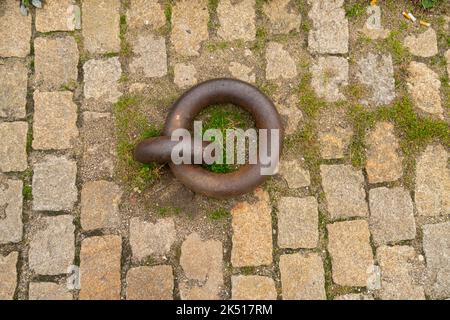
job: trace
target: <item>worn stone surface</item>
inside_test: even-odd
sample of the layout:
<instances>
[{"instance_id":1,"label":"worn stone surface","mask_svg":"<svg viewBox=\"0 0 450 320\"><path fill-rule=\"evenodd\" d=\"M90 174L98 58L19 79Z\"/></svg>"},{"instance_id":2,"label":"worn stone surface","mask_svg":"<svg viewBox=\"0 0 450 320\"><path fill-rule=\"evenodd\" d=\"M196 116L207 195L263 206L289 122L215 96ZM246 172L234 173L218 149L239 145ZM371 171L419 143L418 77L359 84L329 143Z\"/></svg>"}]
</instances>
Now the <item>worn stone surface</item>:
<instances>
[{"instance_id":1,"label":"worn stone surface","mask_svg":"<svg viewBox=\"0 0 450 320\"><path fill-rule=\"evenodd\" d=\"M167 74L167 58L166 47L164 38L158 38L151 35L143 35L139 36L133 45L134 56L130 64L130 72L138 74L142 73L147 78L161 77Z\"/></svg>"},{"instance_id":2,"label":"worn stone surface","mask_svg":"<svg viewBox=\"0 0 450 320\"><path fill-rule=\"evenodd\" d=\"M304 166L301 161L295 160L289 161L280 161L279 174L285 179L287 183L289 188L297 188L308 187L310 184L310 174L308 170L304 169Z\"/></svg>"},{"instance_id":3,"label":"worn stone surface","mask_svg":"<svg viewBox=\"0 0 450 320\"><path fill-rule=\"evenodd\" d=\"M313 196L302 198L292 197L284 197L279 200L278 207L278 246L281 248L313 248L317 247L319 238L318 225L318 207L317 200Z\"/></svg>"},{"instance_id":4,"label":"worn stone surface","mask_svg":"<svg viewBox=\"0 0 450 320\"><path fill-rule=\"evenodd\" d=\"M370 218L370 228L374 241L377 245L390 243L398 241L414 239L416 234L416 228L415 224L412 200L408 191L400 187L392 188L381 187L369 190L369 202L371 215Z\"/></svg>"},{"instance_id":5,"label":"worn stone surface","mask_svg":"<svg viewBox=\"0 0 450 320\"><path fill-rule=\"evenodd\" d=\"M183 88L188 88L196 84L197 80L196 76L197 72L194 66L190 64L185 64L179 63L175 65L174 70L174 83L180 88L185 89Z\"/></svg>"},{"instance_id":6,"label":"worn stone surface","mask_svg":"<svg viewBox=\"0 0 450 320\"><path fill-rule=\"evenodd\" d=\"M255 0L243 0L236 3L229 0L221 0L218 5L217 9L217 13L220 25L218 32L218 35L225 40L231 41L241 39L247 41L251 41L255 39L256 32L255 19Z\"/></svg>"},{"instance_id":7,"label":"worn stone surface","mask_svg":"<svg viewBox=\"0 0 450 320\"><path fill-rule=\"evenodd\" d=\"M231 262L234 267L256 266L263 265L270 265L272 262L272 224L270 200L268 193L258 188L255 192L257 199L256 203L251 204L247 202L240 202L231 210L232 220L232 231L233 229L232 243Z\"/></svg>"},{"instance_id":8,"label":"worn stone surface","mask_svg":"<svg viewBox=\"0 0 450 320\"><path fill-rule=\"evenodd\" d=\"M95 111L107 111L111 109L109 103L116 103L122 94L118 88L118 82L121 76L122 71L120 62L118 57L113 57L105 60L90 60L84 64L83 68L84 70L84 93L85 99L94 99L93 103L87 103L87 109ZM97 106L99 101L108 103L108 107Z\"/></svg>"},{"instance_id":9,"label":"worn stone surface","mask_svg":"<svg viewBox=\"0 0 450 320\"><path fill-rule=\"evenodd\" d=\"M78 137L77 118L77 106L73 101L73 92L43 92L35 91L34 96L34 110L33 133L33 149L39 150L68 149L73 147Z\"/></svg>"},{"instance_id":10,"label":"worn stone surface","mask_svg":"<svg viewBox=\"0 0 450 320\"><path fill-rule=\"evenodd\" d=\"M82 21L82 32L84 40L84 45L85 49L94 54L102 54L114 52L118 52L120 49L120 37L119 39L120 29L119 23L120 17L120 0L84 0L82 4L82 10L83 14Z\"/></svg>"},{"instance_id":11,"label":"worn stone surface","mask_svg":"<svg viewBox=\"0 0 450 320\"><path fill-rule=\"evenodd\" d=\"M361 31L364 34L368 37L375 40L378 39L384 39L388 37L390 32L389 30L383 28L381 22L381 8L376 5L369 5L366 10L367 15L369 15L364 26Z\"/></svg>"},{"instance_id":12,"label":"worn stone surface","mask_svg":"<svg viewBox=\"0 0 450 320\"><path fill-rule=\"evenodd\" d=\"M347 295L342 295L335 298L334 300L374 300L373 296L364 294L345 294Z\"/></svg>"},{"instance_id":13,"label":"worn stone surface","mask_svg":"<svg viewBox=\"0 0 450 320\"><path fill-rule=\"evenodd\" d=\"M179 283L181 300L208 300L219 299L219 293L223 286L223 250L221 241L211 240L207 240L203 241L198 234L193 233L182 243L181 250L180 263L187 280ZM199 284L192 283L191 285L188 280L193 280Z\"/></svg>"},{"instance_id":14,"label":"worn stone surface","mask_svg":"<svg viewBox=\"0 0 450 320\"><path fill-rule=\"evenodd\" d=\"M24 171L27 167L27 154L26 149L28 125L26 122L11 122L9 123L5 122L0 124L0 172L7 172Z\"/></svg>"},{"instance_id":15,"label":"worn stone surface","mask_svg":"<svg viewBox=\"0 0 450 320\"><path fill-rule=\"evenodd\" d=\"M73 37L68 36L54 38L44 37L36 38L34 42L35 58L35 80L37 87L44 91L56 91L60 90L65 86L69 85L76 82L78 77L78 67L79 53L76 41Z\"/></svg>"},{"instance_id":16,"label":"worn stone surface","mask_svg":"<svg viewBox=\"0 0 450 320\"><path fill-rule=\"evenodd\" d=\"M110 178L112 178L114 171L114 160L116 156L114 117L109 113L83 112L82 119L81 139L83 142L83 152L81 164L81 176L84 181L103 180Z\"/></svg>"},{"instance_id":17,"label":"worn stone surface","mask_svg":"<svg viewBox=\"0 0 450 320\"><path fill-rule=\"evenodd\" d=\"M138 267L130 269L127 274L127 292L126 294L127 300L173 300L174 280L173 271L171 265L157 265L159 266L147 267Z\"/></svg>"},{"instance_id":18,"label":"worn stone surface","mask_svg":"<svg viewBox=\"0 0 450 320\"><path fill-rule=\"evenodd\" d=\"M67 289L65 284L60 285L55 283L47 282L31 282L29 288L29 300L42 300L46 301L63 300L72 300L73 296Z\"/></svg>"},{"instance_id":19,"label":"worn stone surface","mask_svg":"<svg viewBox=\"0 0 450 320\"><path fill-rule=\"evenodd\" d=\"M281 255L279 266L281 275L282 293L283 300L326 300L325 286L325 282L323 264L321 257L315 253L301 254L303 253L298 253L294 254L289 254Z\"/></svg>"},{"instance_id":20,"label":"worn stone surface","mask_svg":"<svg viewBox=\"0 0 450 320\"><path fill-rule=\"evenodd\" d=\"M266 80L273 80L281 78L285 79L289 79L294 78L297 74L297 68L294 59L290 56L289 52L283 49L283 45L279 43L273 42L268 42L266 50Z\"/></svg>"},{"instance_id":21,"label":"worn stone surface","mask_svg":"<svg viewBox=\"0 0 450 320\"><path fill-rule=\"evenodd\" d=\"M368 176L369 183L377 183L381 182L394 181L400 178L403 174L402 159L399 155L399 145L397 137L395 135L393 123L385 122L378 122L367 138L368 149L367 152L366 169Z\"/></svg>"},{"instance_id":22,"label":"worn stone surface","mask_svg":"<svg viewBox=\"0 0 450 320\"><path fill-rule=\"evenodd\" d=\"M322 165L320 167L323 189L324 189L328 212L330 213L332 219L348 217L360 217L368 215L368 209L365 201L364 178L361 171L355 169L349 165Z\"/></svg>"},{"instance_id":23,"label":"worn stone surface","mask_svg":"<svg viewBox=\"0 0 450 320\"><path fill-rule=\"evenodd\" d=\"M120 236L109 235L107 236L91 237L83 240L81 244L80 263L81 280L79 298L82 300L119 300L121 289L121 275L120 271L121 265L121 246L122 242Z\"/></svg>"},{"instance_id":24,"label":"worn stone surface","mask_svg":"<svg viewBox=\"0 0 450 320\"><path fill-rule=\"evenodd\" d=\"M30 52L30 42L32 30L31 24L32 20L31 15L26 16L22 16L19 10L17 0L5 0L0 3L0 13L1 17L0 22L0 57L26 57Z\"/></svg>"},{"instance_id":25,"label":"worn stone surface","mask_svg":"<svg viewBox=\"0 0 450 320\"><path fill-rule=\"evenodd\" d=\"M446 51L445 56L447 63L447 73L450 77L450 49Z\"/></svg>"},{"instance_id":26,"label":"worn stone surface","mask_svg":"<svg viewBox=\"0 0 450 320\"><path fill-rule=\"evenodd\" d=\"M277 300L277 293L275 288L275 284L272 278L261 276L254 275L246 276L238 275L240 276L232 276L231 280L232 286L232 300Z\"/></svg>"},{"instance_id":27,"label":"worn stone surface","mask_svg":"<svg viewBox=\"0 0 450 320\"><path fill-rule=\"evenodd\" d=\"M340 57L331 56L327 57L319 57L316 63L311 68L312 77L311 84L317 95L329 102L333 102L346 99L342 91L343 88L348 85L349 65L347 59Z\"/></svg>"},{"instance_id":28,"label":"worn stone surface","mask_svg":"<svg viewBox=\"0 0 450 320\"><path fill-rule=\"evenodd\" d=\"M325 159L339 159L344 157L348 150L353 134L353 129L346 116L345 110L341 109L334 109L332 112L327 108L321 111L320 111L317 123L319 146L321 157Z\"/></svg>"},{"instance_id":29,"label":"worn stone surface","mask_svg":"<svg viewBox=\"0 0 450 320\"><path fill-rule=\"evenodd\" d=\"M253 73L253 68L247 66L237 62L231 62L228 68L230 72L233 77L243 81L251 83L255 83L256 79L256 76L254 72Z\"/></svg>"},{"instance_id":30,"label":"worn stone surface","mask_svg":"<svg viewBox=\"0 0 450 320\"><path fill-rule=\"evenodd\" d=\"M200 47L202 42L208 39L209 35L208 30L209 15L208 8L208 4L206 0L194 1L185 1L185 0L176 3L173 7L172 20L172 26L171 40L174 48L177 53L183 56L198 56Z\"/></svg>"},{"instance_id":31,"label":"worn stone surface","mask_svg":"<svg viewBox=\"0 0 450 320\"><path fill-rule=\"evenodd\" d=\"M40 32L65 31L71 31L75 30L75 25L72 21L75 19L74 12L72 9L73 4L73 0L47 0L41 10L36 10L36 30Z\"/></svg>"},{"instance_id":32,"label":"worn stone surface","mask_svg":"<svg viewBox=\"0 0 450 320\"><path fill-rule=\"evenodd\" d=\"M377 259L382 271L381 283L380 298L384 300L425 300L424 288L414 279L413 275L418 269L418 257L413 247L407 246L393 246L395 247L382 246L377 249Z\"/></svg>"},{"instance_id":33,"label":"worn stone surface","mask_svg":"<svg viewBox=\"0 0 450 320\"><path fill-rule=\"evenodd\" d=\"M270 24L270 28L273 34L284 34L288 33L292 31L299 31L301 23L301 16L294 6L291 0L274 0L269 2L264 3L263 7L263 11L265 15L269 18Z\"/></svg>"},{"instance_id":34,"label":"worn stone surface","mask_svg":"<svg viewBox=\"0 0 450 320\"><path fill-rule=\"evenodd\" d=\"M390 104L396 96L395 90L394 69L391 55L387 54L383 55L368 53L366 57L361 58L357 63L358 67L357 80L370 90L370 96L360 100L361 103L365 105L377 106Z\"/></svg>"},{"instance_id":35,"label":"worn stone surface","mask_svg":"<svg viewBox=\"0 0 450 320\"><path fill-rule=\"evenodd\" d=\"M445 147L441 145L429 145L425 150L418 158L416 163L415 186L415 200L417 211L419 215L432 216L450 214L450 169L448 169L448 162L449 154Z\"/></svg>"},{"instance_id":36,"label":"worn stone surface","mask_svg":"<svg viewBox=\"0 0 450 320\"><path fill-rule=\"evenodd\" d=\"M18 252L12 252L6 256L0 255L0 300L12 300L15 292L17 281L17 271L16 267L18 258Z\"/></svg>"},{"instance_id":37,"label":"worn stone surface","mask_svg":"<svg viewBox=\"0 0 450 320\"><path fill-rule=\"evenodd\" d=\"M407 69L409 74L407 87L410 94L416 107L425 112L442 117L443 109L441 105L440 91L441 83L438 74L431 70L423 63L412 61Z\"/></svg>"},{"instance_id":38,"label":"worn stone surface","mask_svg":"<svg viewBox=\"0 0 450 320\"><path fill-rule=\"evenodd\" d=\"M77 188L75 184L76 180L77 169L76 162L63 156L61 157L52 155L48 155L41 161L34 164L34 172L32 184L33 192L33 210L40 211L71 211L77 199Z\"/></svg>"},{"instance_id":39,"label":"worn stone surface","mask_svg":"<svg viewBox=\"0 0 450 320\"><path fill-rule=\"evenodd\" d=\"M148 27L153 30L156 30L166 25L166 20L163 8L160 3L156 0L131 0L130 3L129 8L127 11L127 28L134 29L140 29L146 27Z\"/></svg>"},{"instance_id":40,"label":"worn stone surface","mask_svg":"<svg viewBox=\"0 0 450 320\"><path fill-rule=\"evenodd\" d=\"M119 210L119 206L121 201L122 192L119 186L112 182L104 181L92 181L86 183L83 187L81 194L81 225L84 230L91 230L103 228L116 228L120 227L121 218Z\"/></svg>"},{"instance_id":41,"label":"worn stone surface","mask_svg":"<svg viewBox=\"0 0 450 320\"><path fill-rule=\"evenodd\" d=\"M344 0L308 0L308 2L311 6L308 16L312 21L312 28L309 32L308 43L309 51L322 54L344 54L348 52L348 44L349 38L348 21L345 15L345 11L342 7Z\"/></svg>"},{"instance_id":42,"label":"worn stone surface","mask_svg":"<svg viewBox=\"0 0 450 320\"><path fill-rule=\"evenodd\" d=\"M1 175L0 176L0 244L11 243L15 243L22 240L23 228L22 220L23 198L22 194L23 182L19 180L9 179Z\"/></svg>"},{"instance_id":43,"label":"worn stone surface","mask_svg":"<svg viewBox=\"0 0 450 320\"><path fill-rule=\"evenodd\" d=\"M26 103L27 91L28 71L26 65L22 62L14 60L5 60L0 62L0 74L2 75L0 78L0 117L18 119L26 117Z\"/></svg>"},{"instance_id":44,"label":"worn stone surface","mask_svg":"<svg viewBox=\"0 0 450 320\"><path fill-rule=\"evenodd\" d=\"M338 222L327 225L328 237L328 250L331 256L332 270L332 276L334 283L344 286L358 286L363 287L367 286L373 264L373 258L372 249L370 245L370 235L367 222L363 220L356 220L352 221Z\"/></svg>"},{"instance_id":45,"label":"worn stone surface","mask_svg":"<svg viewBox=\"0 0 450 320\"><path fill-rule=\"evenodd\" d=\"M70 214L51 217L42 217L37 222L38 227L31 236L29 247L29 266L36 274L47 275L55 275L67 273L69 266L73 265L75 254L75 227L73 223L73 218Z\"/></svg>"},{"instance_id":46,"label":"worn stone surface","mask_svg":"<svg viewBox=\"0 0 450 320\"><path fill-rule=\"evenodd\" d=\"M276 108L281 116L281 119L284 127L284 131L285 135L290 135L295 133L300 125L303 119L303 115L302 111L298 108L298 97L293 94L286 95L288 96L282 95L272 97L274 103Z\"/></svg>"},{"instance_id":47,"label":"worn stone surface","mask_svg":"<svg viewBox=\"0 0 450 320\"><path fill-rule=\"evenodd\" d=\"M412 54L418 56L426 58L431 57L438 54L437 40L437 36L435 30L428 27L426 31L416 36L412 35L405 37L404 42L405 47L407 47Z\"/></svg>"},{"instance_id":48,"label":"worn stone surface","mask_svg":"<svg viewBox=\"0 0 450 320\"><path fill-rule=\"evenodd\" d=\"M174 220L172 218L162 219L158 220L155 224L144 221L139 218L132 218L130 222L130 243L134 257L139 260L152 255L161 256L169 253L176 237L176 233Z\"/></svg>"},{"instance_id":49,"label":"worn stone surface","mask_svg":"<svg viewBox=\"0 0 450 320\"><path fill-rule=\"evenodd\" d=\"M434 299L450 298L450 222L443 222L445 223L432 224L423 226L423 248L425 253L427 264L428 284L427 282L426 293Z\"/></svg>"}]
</instances>

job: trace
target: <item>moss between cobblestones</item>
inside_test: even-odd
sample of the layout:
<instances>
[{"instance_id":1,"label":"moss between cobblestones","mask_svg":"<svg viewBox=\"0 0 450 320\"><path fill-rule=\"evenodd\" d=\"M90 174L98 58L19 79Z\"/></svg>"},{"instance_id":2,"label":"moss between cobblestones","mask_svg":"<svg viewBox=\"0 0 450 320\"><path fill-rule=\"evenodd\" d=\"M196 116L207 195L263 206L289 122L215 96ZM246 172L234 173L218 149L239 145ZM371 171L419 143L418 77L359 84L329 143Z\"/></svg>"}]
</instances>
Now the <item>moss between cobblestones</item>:
<instances>
[{"instance_id":1,"label":"moss between cobblestones","mask_svg":"<svg viewBox=\"0 0 450 320\"><path fill-rule=\"evenodd\" d=\"M227 210L223 208L219 208L210 213L209 217L213 220L220 220L228 218L230 216L230 212Z\"/></svg>"}]
</instances>

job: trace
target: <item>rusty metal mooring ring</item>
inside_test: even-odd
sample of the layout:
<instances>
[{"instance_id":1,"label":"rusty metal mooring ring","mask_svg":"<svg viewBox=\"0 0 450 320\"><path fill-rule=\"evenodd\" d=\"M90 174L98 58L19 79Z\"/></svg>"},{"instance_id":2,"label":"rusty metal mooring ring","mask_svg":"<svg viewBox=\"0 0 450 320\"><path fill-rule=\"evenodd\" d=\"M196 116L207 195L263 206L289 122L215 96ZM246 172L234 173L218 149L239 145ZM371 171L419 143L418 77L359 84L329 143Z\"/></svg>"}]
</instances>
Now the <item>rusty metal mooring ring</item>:
<instances>
[{"instance_id":1,"label":"rusty metal mooring ring","mask_svg":"<svg viewBox=\"0 0 450 320\"><path fill-rule=\"evenodd\" d=\"M244 165L234 172L223 174L211 172L197 165L184 164L176 165L170 162L170 156L172 148L177 142L170 141L170 137L173 131L180 128L190 129L196 116L205 108L211 105L230 103L245 109L253 116L257 129L270 129L279 129L279 144L281 153L283 137L283 130L279 115L274 105L269 98L255 87L245 82L233 79L222 78L207 81L199 84L184 93L173 105L168 116L163 133L163 137L151 138L139 143L134 150L134 159L142 163L158 162L162 163L169 162L170 169L178 180L187 187L195 192L216 198L226 198L243 194L251 191L264 182L269 177L261 174L261 166L259 156L257 164L248 164Z\"/></svg>"}]
</instances>

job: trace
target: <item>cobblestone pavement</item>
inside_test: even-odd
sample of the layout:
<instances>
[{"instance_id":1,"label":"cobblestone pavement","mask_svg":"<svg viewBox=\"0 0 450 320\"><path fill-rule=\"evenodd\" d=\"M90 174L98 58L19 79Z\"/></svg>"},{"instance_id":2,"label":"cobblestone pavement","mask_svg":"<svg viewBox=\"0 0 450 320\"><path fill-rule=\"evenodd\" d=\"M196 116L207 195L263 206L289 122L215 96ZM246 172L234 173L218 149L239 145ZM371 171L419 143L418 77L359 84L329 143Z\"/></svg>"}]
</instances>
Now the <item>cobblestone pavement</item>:
<instances>
[{"instance_id":1,"label":"cobblestone pavement","mask_svg":"<svg viewBox=\"0 0 450 320\"><path fill-rule=\"evenodd\" d=\"M43 9L31 11L30 17L20 16L16 0L0 0L0 299L450 299L450 200L449 137L450 7L446 1L432 11L421 10L410 1L381 1L378 7L345 0L275 0L271 1L193 0L47 0ZM162 126L169 107L186 88L204 80L223 76L237 78L255 84L271 97L282 115L287 134L279 173L252 194L221 202L194 194L179 184L165 167L140 166L129 159L133 144ZM410 23L400 13L409 9L432 24L429 28ZM81 26L76 20L77 7L83 13ZM82 279L77 283L78 266Z\"/></svg>"}]
</instances>

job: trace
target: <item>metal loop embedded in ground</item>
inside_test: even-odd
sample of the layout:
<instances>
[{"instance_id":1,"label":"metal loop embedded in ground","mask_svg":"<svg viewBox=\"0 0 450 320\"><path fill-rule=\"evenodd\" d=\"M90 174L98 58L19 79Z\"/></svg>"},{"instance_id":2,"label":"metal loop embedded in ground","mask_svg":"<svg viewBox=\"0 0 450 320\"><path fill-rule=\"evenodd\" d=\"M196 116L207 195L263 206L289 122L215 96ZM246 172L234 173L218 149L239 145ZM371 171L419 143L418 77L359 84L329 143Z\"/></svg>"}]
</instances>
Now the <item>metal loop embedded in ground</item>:
<instances>
[{"instance_id":1,"label":"metal loop embedded in ground","mask_svg":"<svg viewBox=\"0 0 450 320\"><path fill-rule=\"evenodd\" d=\"M222 174L211 172L197 165L184 164L176 165L170 162L171 150L177 142L170 141L170 137L173 131L180 128L190 129L196 116L205 108L211 105L230 103L243 108L253 116L257 129L278 129L280 150L282 145L283 137L283 130L279 115L274 105L269 98L255 87L245 82L233 79L222 78L207 81L197 85L186 92L174 103L168 116L163 133L163 137L153 138L148 139L138 144L134 152L135 160L143 163L158 162L169 162L170 169L178 180L194 192L217 198L226 198L243 194L252 191L269 177L261 174L261 165L259 159L257 163L244 165L234 172Z\"/></svg>"}]
</instances>

